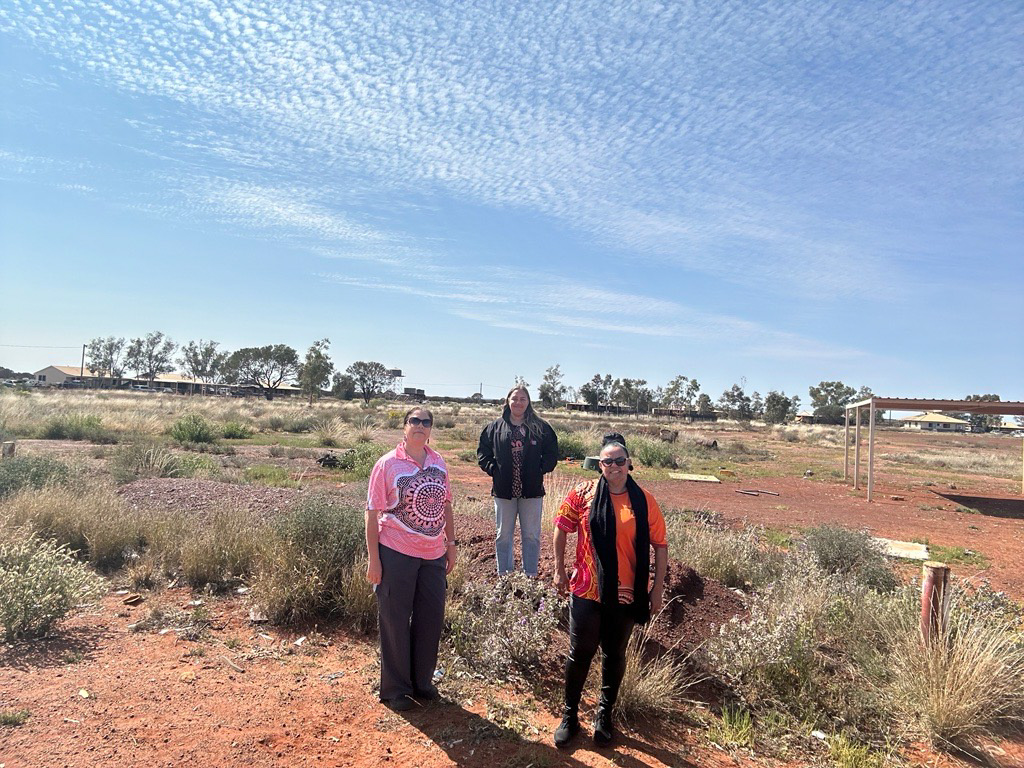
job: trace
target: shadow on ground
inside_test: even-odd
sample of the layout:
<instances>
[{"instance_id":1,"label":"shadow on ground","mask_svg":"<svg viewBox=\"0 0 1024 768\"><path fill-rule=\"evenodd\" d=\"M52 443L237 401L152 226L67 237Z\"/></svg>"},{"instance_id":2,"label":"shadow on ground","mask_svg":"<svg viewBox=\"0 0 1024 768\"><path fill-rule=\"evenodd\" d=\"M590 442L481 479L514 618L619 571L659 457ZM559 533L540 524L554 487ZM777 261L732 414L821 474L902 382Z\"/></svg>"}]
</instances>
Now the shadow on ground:
<instances>
[{"instance_id":1,"label":"shadow on ground","mask_svg":"<svg viewBox=\"0 0 1024 768\"><path fill-rule=\"evenodd\" d=\"M1024 520L1024 498L1015 498L963 495L936 492L936 495L969 509L975 510L982 515L1009 519Z\"/></svg>"},{"instance_id":2,"label":"shadow on ground","mask_svg":"<svg viewBox=\"0 0 1024 768\"><path fill-rule=\"evenodd\" d=\"M574 756L577 752L592 751L603 755L615 765L639 768L652 764L643 757L653 758L664 764L684 768L696 768L699 764L654 743L659 741L657 724L650 736L620 733L612 747L600 749L593 745L589 728L589 719L581 715L582 730L566 750L554 748L551 733L524 735L526 722L513 717L505 724L495 723L452 702L440 702L420 711L402 713L405 719L445 752L455 765L467 768L514 766L565 766L569 768L583 768L586 764Z\"/></svg>"},{"instance_id":3,"label":"shadow on ground","mask_svg":"<svg viewBox=\"0 0 1024 768\"><path fill-rule=\"evenodd\" d=\"M69 628L49 637L20 641L4 647L0 647L0 666L21 670L57 667L91 660L96 654L96 650L108 637L111 633L105 629L85 628Z\"/></svg>"}]
</instances>

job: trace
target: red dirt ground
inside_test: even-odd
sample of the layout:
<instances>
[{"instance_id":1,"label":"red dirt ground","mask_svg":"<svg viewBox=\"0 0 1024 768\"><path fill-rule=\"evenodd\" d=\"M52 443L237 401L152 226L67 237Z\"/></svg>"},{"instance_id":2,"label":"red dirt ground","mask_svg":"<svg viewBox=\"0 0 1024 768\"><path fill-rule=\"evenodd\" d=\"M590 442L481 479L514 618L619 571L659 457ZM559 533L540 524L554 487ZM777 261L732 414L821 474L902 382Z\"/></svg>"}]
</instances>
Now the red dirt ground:
<instances>
[{"instance_id":1,"label":"red dirt ground","mask_svg":"<svg viewBox=\"0 0 1024 768\"><path fill-rule=\"evenodd\" d=\"M0 768L51 766L312 766L401 766L487 768L502 766L743 766L802 765L821 760L820 754L786 762L721 751L709 746L701 724L647 723L627 732L612 750L597 750L583 734L574 750L563 754L550 746L550 735L557 722L551 703L534 701L528 686L441 679L445 700L399 716L378 703L373 689L379 673L374 639L334 626L307 629L305 645L292 645L300 633L250 625L241 598L205 598L212 622L209 639L196 644L169 633L127 631L159 602L187 608L193 596L181 588L150 595L136 608L122 605L122 597L110 593L94 611L69 620L53 638L0 649L0 710L29 710L29 720L20 727L0 727ZM745 479L742 472L734 481L713 485L667 480L644 482L665 507L706 508L720 513L730 524L754 523L786 531L831 522L902 540L925 536L934 544L967 546L987 555L992 565L983 574L1016 597L1024 597L1024 578L1014 572L1024 548L1024 511L1009 482L972 476L953 489L921 485L898 475L877 475L875 503L838 482L787 478ZM662 644L690 647L741 606L734 594L674 563L672 588L681 595L682 614L663 617L655 635ZM493 525L485 517L467 517L457 522L471 578L489 578L493 572ZM458 495L486 497L487 481L471 463L449 457ZM1024 766L1024 747L1003 741L988 748L991 764L1007 768ZM922 749L909 756L909 765L941 768L966 765L951 756ZM781 495L744 496L734 491L751 488L775 491ZM551 552L545 541L541 571L550 574ZM565 635L559 635L553 652L565 654ZM968 577L978 570L954 566L954 572ZM557 674L557 659L541 675ZM957 505L978 509L977 514L957 510ZM60 443L42 449L62 450Z\"/></svg>"}]
</instances>

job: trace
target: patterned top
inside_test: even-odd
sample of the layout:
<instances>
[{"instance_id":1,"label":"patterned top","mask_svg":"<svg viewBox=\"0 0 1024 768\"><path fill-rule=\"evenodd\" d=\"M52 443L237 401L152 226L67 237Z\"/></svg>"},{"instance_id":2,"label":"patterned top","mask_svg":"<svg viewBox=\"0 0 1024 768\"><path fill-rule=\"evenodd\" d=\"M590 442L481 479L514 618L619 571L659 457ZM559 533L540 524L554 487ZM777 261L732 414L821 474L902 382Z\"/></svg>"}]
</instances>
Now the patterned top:
<instances>
[{"instance_id":1,"label":"patterned top","mask_svg":"<svg viewBox=\"0 0 1024 768\"><path fill-rule=\"evenodd\" d=\"M522 479L524 446L527 432L525 424L517 425L511 424L512 477L511 499L520 498L523 496L523 488Z\"/></svg>"},{"instance_id":2,"label":"patterned top","mask_svg":"<svg viewBox=\"0 0 1024 768\"><path fill-rule=\"evenodd\" d=\"M422 468L407 455L404 442L378 460L370 475L366 509L378 512L378 537L381 544L412 557L435 559L445 554L445 506L452 498L447 468L443 458L430 447L426 447L426 459Z\"/></svg>"},{"instance_id":3,"label":"patterned top","mask_svg":"<svg viewBox=\"0 0 1024 768\"><path fill-rule=\"evenodd\" d=\"M589 524L590 508L596 492L598 480L590 480L578 485L570 492L561 506L555 520L555 525L568 533L577 533L576 558L570 580L570 590L575 596L596 601L600 599L595 552L592 542ZM629 604L633 603L636 562L636 522L628 493L610 494L616 517L616 548L618 567L619 603ZM650 493L643 489L647 501L650 542L654 548L667 548L666 527L659 505Z\"/></svg>"}]
</instances>

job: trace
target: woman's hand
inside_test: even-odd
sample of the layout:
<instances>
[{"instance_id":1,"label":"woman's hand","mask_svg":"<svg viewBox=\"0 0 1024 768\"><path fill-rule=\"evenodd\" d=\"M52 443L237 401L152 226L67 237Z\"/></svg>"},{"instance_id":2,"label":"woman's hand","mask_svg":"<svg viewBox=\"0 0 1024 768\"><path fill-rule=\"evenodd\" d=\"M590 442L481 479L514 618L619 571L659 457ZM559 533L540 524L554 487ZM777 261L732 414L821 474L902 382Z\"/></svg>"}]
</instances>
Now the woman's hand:
<instances>
[{"instance_id":1,"label":"woman's hand","mask_svg":"<svg viewBox=\"0 0 1024 768\"><path fill-rule=\"evenodd\" d=\"M565 596L568 594L569 582L564 566L563 568L556 568L554 575L554 584L555 588L560 595Z\"/></svg>"},{"instance_id":2,"label":"woman's hand","mask_svg":"<svg viewBox=\"0 0 1024 768\"><path fill-rule=\"evenodd\" d=\"M446 550L446 575L450 574L455 567L457 559L457 545L450 543Z\"/></svg>"},{"instance_id":3,"label":"woman's hand","mask_svg":"<svg viewBox=\"0 0 1024 768\"><path fill-rule=\"evenodd\" d=\"M374 585L378 585L381 583L382 575L382 566L380 560L377 558L373 558L368 560L366 577L368 582Z\"/></svg>"},{"instance_id":4,"label":"woman's hand","mask_svg":"<svg viewBox=\"0 0 1024 768\"><path fill-rule=\"evenodd\" d=\"M658 613L662 608L664 603L663 592L663 587L656 587L650 592L650 607L652 615Z\"/></svg>"}]
</instances>

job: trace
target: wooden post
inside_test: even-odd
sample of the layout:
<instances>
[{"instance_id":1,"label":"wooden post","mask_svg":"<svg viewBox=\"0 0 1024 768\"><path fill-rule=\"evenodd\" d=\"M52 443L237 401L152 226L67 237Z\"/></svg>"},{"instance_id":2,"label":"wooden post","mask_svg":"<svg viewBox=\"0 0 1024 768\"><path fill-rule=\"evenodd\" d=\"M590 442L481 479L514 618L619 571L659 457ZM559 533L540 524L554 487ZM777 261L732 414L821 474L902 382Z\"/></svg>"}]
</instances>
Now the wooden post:
<instances>
[{"instance_id":1,"label":"wooden post","mask_svg":"<svg viewBox=\"0 0 1024 768\"><path fill-rule=\"evenodd\" d=\"M845 415L844 440L844 482L847 482L849 478L849 430L850 424L849 409L845 407L844 411Z\"/></svg>"},{"instance_id":2,"label":"wooden post","mask_svg":"<svg viewBox=\"0 0 1024 768\"><path fill-rule=\"evenodd\" d=\"M949 600L950 596L949 584L950 568L944 564L936 561L927 561L923 564L922 577L920 628L922 641L927 647L933 640L943 638L948 624Z\"/></svg>"},{"instance_id":3,"label":"wooden post","mask_svg":"<svg viewBox=\"0 0 1024 768\"><path fill-rule=\"evenodd\" d=\"M857 406L855 417L855 435L854 468L854 490L860 489L859 483L860 475L860 443L861 409Z\"/></svg>"},{"instance_id":4,"label":"wooden post","mask_svg":"<svg viewBox=\"0 0 1024 768\"><path fill-rule=\"evenodd\" d=\"M0 449L0 458L5 458L14 457L16 445L15 441L8 441L1 444Z\"/></svg>"},{"instance_id":5,"label":"wooden post","mask_svg":"<svg viewBox=\"0 0 1024 768\"><path fill-rule=\"evenodd\" d=\"M869 431L868 462L868 474L867 497L868 502L872 501L873 485L873 469L874 447L875 419L876 410L873 397L869 409Z\"/></svg>"}]
</instances>

